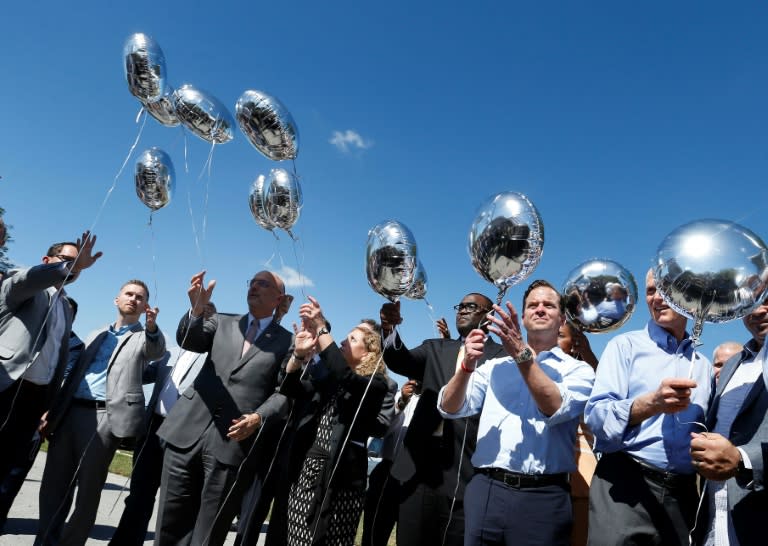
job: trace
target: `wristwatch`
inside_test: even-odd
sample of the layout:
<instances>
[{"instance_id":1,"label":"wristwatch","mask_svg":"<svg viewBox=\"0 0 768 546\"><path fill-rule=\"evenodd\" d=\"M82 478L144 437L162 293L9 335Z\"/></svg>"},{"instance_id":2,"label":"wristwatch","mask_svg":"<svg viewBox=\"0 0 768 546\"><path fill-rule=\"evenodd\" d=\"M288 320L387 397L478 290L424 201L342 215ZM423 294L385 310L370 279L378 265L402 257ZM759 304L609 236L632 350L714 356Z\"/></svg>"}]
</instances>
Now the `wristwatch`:
<instances>
[{"instance_id":1,"label":"wristwatch","mask_svg":"<svg viewBox=\"0 0 768 546\"><path fill-rule=\"evenodd\" d=\"M330 331L324 326L318 331L317 336L318 337L319 337L326 334L330 334Z\"/></svg>"},{"instance_id":2,"label":"wristwatch","mask_svg":"<svg viewBox=\"0 0 768 546\"><path fill-rule=\"evenodd\" d=\"M518 355L513 358L517 364L522 364L533 360L533 352L529 347L525 347Z\"/></svg>"}]
</instances>

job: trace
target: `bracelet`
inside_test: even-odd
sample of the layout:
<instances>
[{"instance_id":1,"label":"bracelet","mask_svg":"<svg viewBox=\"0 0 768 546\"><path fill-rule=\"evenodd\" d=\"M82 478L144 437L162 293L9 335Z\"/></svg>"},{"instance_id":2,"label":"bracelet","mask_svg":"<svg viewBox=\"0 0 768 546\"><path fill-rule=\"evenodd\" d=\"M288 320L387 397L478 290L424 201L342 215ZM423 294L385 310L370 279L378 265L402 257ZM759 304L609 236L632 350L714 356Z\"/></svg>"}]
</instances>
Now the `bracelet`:
<instances>
[{"instance_id":1,"label":"bracelet","mask_svg":"<svg viewBox=\"0 0 768 546\"><path fill-rule=\"evenodd\" d=\"M292 357L298 362L304 363L307 359L306 356L306 354L304 358L302 358L296 355L295 352L292 355Z\"/></svg>"},{"instance_id":2,"label":"bracelet","mask_svg":"<svg viewBox=\"0 0 768 546\"><path fill-rule=\"evenodd\" d=\"M463 372L469 374L473 373L475 370L475 368L467 368L465 365L465 360L462 360L460 367Z\"/></svg>"}]
</instances>

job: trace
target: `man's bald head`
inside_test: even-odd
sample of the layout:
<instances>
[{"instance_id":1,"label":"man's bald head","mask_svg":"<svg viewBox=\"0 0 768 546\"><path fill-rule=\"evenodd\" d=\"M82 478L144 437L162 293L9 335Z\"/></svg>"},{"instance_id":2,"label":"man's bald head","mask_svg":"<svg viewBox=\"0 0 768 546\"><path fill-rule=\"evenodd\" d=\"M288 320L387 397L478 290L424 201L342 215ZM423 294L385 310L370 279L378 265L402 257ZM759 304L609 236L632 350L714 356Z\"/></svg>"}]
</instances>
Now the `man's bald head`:
<instances>
[{"instance_id":1,"label":"man's bald head","mask_svg":"<svg viewBox=\"0 0 768 546\"><path fill-rule=\"evenodd\" d=\"M273 315L285 295L285 285L280 276L273 272L264 270L256 273L250 282L247 297L249 312L256 318L262 318Z\"/></svg>"}]
</instances>

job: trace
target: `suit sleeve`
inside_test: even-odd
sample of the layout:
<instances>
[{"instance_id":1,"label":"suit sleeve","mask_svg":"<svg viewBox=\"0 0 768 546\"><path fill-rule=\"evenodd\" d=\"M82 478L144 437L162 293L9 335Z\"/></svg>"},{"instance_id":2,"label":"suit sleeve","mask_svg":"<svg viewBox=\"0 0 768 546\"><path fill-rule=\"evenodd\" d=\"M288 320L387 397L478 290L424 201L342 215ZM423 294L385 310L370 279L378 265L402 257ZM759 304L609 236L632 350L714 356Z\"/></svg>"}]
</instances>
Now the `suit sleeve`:
<instances>
[{"instance_id":1,"label":"suit sleeve","mask_svg":"<svg viewBox=\"0 0 768 546\"><path fill-rule=\"evenodd\" d=\"M765 485L765 476L764 472L768 458L768 416L764 416L759 428L750 441L746 444L737 446L747 454L752 468L751 476L743 476L737 473L736 480L738 485L743 488L747 488L757 491L764 491Z\"/></svg>"},{"instance_id":2,"label":"suit sleeve","mask_svg":"<svg viewBox=\"0 0 768 546\"><path fill-rule=\"evenodd\" d=\"M410 351L403 343L398 333L395 333L394 342L391 346L385 348L384 353L384 359L388 368L397 373L406 377L423 381L427 358L427 354L424 344Z\"/></svg>"},{"instance_id":3,"label":"suit sleeve","mask_svg":"<svg viewBox=\"0 0 768 546\"><path fill-rule=\"evenodd\" d=\"M18 272L3 279L0 291L7 307L12 311L16 309L23 303L36 294L65 280L69 272L66 262L51 264L43 264Z\"/></svg>"},{"instance_id":4,"label":"suit sleeve","mask_svg":"<svg viewBox=\"0 0 768 546\"><path fill-rule=\"evenodd\" d=\"M396 412L396 396L398 392L398 387L397 383L387 377L387 391L384 396L382 403L375 422L371 428L370 435L382 439L388 430L391 423L394 419Z\"/></svg>"},{"instance_id":5,"label":"suit sleeve","mask_svg":"<svg viewBox=\"0 0 768 546\"><path fill-rule=\"evenodd\" d=\"M161 359L165 354L165 337L159 327L155 333L150 333L145 330L144 333L145 337L144 356L147 362L155 361Z\"/></svg>"},{"instance_id":6,"label":"suit sleeve","mask_svg":"<svg viewBox=\"0 0 768 546\"><path fill-rule=\"evenodd\" d=\"M210 319L204 320L203 317L191 317L189 311L182 316L178 326L176 336L177 342L183 349L199 353L209 353L213 344L213 338L218 325L218 315L214 314Z\"/></svg>"}]
</instances>

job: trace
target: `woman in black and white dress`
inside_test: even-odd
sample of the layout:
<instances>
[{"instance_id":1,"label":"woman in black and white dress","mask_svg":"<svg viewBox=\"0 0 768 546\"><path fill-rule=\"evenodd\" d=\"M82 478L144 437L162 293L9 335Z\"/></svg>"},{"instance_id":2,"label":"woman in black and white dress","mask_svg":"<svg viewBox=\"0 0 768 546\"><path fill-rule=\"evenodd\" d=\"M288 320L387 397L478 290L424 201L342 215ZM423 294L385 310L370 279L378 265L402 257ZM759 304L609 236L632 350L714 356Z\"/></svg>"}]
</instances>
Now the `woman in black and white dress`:
<instances>
[{"instance_id":1,"label":"woman in black and white dress","mask_svg":"<svg viewBox=\"0 0 768 546\"><path fill-rule=\"evenodd\" d=\"M288 521L288 542L289 546L330 545L347 546L353 544L364 502L367 474L367 439L373 429L388 387L381 349L381 338L374 324L363 322L355 327L339 345L334 342L317 301L310 297L310 302L301 306L302 330L296 332L294 353L286 367L286 377L280 388L281 393L296 399L311 399L316 412L318 425L314 443L308 452L298 480L290 489ZM317 351L319 362L312 365L324 367L321 373L306 374L309 379L302 379L302 365Z\"/></svg>"}]
</instances>

